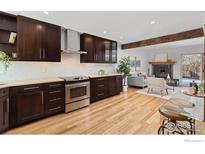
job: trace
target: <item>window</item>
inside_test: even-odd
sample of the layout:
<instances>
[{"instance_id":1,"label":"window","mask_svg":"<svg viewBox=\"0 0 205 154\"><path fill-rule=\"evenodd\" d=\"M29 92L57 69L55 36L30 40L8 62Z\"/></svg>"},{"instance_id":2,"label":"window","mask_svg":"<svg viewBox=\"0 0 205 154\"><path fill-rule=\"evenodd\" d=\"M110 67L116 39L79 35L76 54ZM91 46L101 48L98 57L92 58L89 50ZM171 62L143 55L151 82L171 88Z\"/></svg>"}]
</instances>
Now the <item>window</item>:
<instances>
[{"instance_id":1,"label":"window","mask_svg":"<svg viewBox=\"0 0 205 154\"><path fill-rule=\"evenodd\" d=\"M182 79L184 79L190 82L193 80L200 82L202 79L202 54L184 54L186 55L182 55Z\"/></svg>"}]
</instances>

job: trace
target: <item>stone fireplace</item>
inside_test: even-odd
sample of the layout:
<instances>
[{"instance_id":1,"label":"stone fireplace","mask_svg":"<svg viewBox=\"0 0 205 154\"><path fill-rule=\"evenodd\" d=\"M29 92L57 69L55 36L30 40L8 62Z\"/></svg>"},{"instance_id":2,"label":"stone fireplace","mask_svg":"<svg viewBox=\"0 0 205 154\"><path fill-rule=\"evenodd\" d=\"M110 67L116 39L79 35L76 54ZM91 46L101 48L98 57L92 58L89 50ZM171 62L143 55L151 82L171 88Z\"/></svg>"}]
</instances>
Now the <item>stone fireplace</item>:
<instances>
[{"instance_id":1,"label":"stone fireplace","mask_svg":"<svg viewBox=\"0 0 205 154\"><path fill-rule=\"evenodd\" d=\"M152 65L152 75L154 75L156 77L163 78L167 78L168 74L169 74L172 79L173 77L173 65L176 63L172 61L168 61L170 62L150 62L148 63Z\"/></svg>"}]
</instances>

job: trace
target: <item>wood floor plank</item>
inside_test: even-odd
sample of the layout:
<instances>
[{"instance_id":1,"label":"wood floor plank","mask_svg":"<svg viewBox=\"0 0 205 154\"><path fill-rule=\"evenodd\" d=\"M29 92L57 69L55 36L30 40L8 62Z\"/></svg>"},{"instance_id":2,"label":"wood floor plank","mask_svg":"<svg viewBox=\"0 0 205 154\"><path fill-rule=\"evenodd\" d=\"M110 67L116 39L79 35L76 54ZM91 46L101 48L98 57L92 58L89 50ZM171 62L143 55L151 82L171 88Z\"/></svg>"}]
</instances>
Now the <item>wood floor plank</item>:
<instances>
[{"instance_id":1,"label":"wood floor plank","mask_svg":"<svg viewBox=\"0 0 205 154\"><path fill-rule=\"evenodd\" d=\"M80 109L70 113L66 113L54 116L41 120L7 131L6 134L156 134L160 124L160 115L158 111L159 107L167 101L167 100L159 98L145 95L137 93L137 89L133 88L129 88L128 92L125 92L115 96L96 102L92 104L88 107Z\"/></svg>"}]
</instances>

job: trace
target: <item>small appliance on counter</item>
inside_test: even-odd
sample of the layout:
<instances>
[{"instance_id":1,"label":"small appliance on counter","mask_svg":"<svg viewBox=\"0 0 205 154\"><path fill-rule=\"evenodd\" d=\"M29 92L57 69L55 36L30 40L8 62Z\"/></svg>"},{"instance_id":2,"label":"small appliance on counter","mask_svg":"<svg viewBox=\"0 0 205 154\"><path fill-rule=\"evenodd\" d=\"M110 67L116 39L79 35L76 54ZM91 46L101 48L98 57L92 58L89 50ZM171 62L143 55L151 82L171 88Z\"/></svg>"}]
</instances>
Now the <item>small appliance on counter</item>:
<instances>
[{"instance_id":1,"label":"small appliance on counter","mask_svg":"<svg viewBox=\"0 0 205 154\"><path fill-rule=\"evenodd\" d=\"M98 71L98 75L104 75L105 73L105 71L101 69L101 70Z\"/></svg>"},{"instance_id":2,"label":"small appliance on counter","mask_svg":"<svg viewBox=\"0 0 205 154\"><path fill-rule=\"evenodd\" d=\"M75 110L89 105L90 103L90 81L88 76L72 76L68 77L60 77L63 78L65 81L65 101L65 112L69 112Z\"/></svg>"}]
</instances>

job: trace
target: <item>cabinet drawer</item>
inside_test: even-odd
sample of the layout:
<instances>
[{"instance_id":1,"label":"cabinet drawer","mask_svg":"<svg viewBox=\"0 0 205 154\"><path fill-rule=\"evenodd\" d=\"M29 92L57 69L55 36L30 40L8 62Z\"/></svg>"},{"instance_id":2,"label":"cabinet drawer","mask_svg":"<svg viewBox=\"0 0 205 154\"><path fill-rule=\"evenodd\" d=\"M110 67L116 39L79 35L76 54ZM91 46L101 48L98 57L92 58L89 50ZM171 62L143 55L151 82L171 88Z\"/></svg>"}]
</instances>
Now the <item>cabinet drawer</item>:
<instances>
[{"instance_id":1,"label":"cabinet drawer","mask_svg":"<svg viewBox=\"0 0 205 154\"><path fill-rule=\"evenodd\" d=\"M58 100L56 99L55 101L51 101L46 104L46 115L55 114L55 113L59 113L62 112L60 113L64 112L65 108L65 103L63 99Z\"/></svg>"},{"instance_id":2,"label":"cabinet drawer","mask_svg":"<svg viewBox=\"0 0 205 154\"><path fill-rule=\"evenodd\" d=\"M0 97L4 97L8 95L8 88L2 88L4 89L0 89Z\"/></svg>"},{"instance_id":3,"label":"cabinet drawer","mask_svg":"<svg viewBox=\"0 0 205 154\"><path fill-rule=\"evenodd\" d=\"M13 88L17 90L15 91L22 93L34 91L38 91L42 89L43 89L43 84L35 84L33 85L29 85L16 87Z\"/></svg>"},{"instance_id":4,"label":"cabinet drawer","mask_svg":"<svg viewBox=\"0 0 205 154\"><path fill-rule=\"evenodd\" d=\"M108 80L107 78L94 78L96 79L92 79L91 82L91 86L95 88L102 88L107 86Z\"/></svg>"},{"instance_id":5,"label":"cabinet drawer","mask_svg":"<svg viewBox=\"0 0 205 154\"><path fill-rule=\"evenodd\" d=\"M49 100L60 98L64 98L65 94L64 88L58 88L60 89L50 90L48 92L48 96Z\"/></svg>"},{"instance_id":6,"label":"cabinet drawer","mask_svg":"<svg viewBox=\"0 0 205 154\"><path fill-rule=\"evenodd\" d=\"M47 84L47 88L50 89L55 90L56 88L56 90L60 88L65 88L65 84L63 80L62 82L55 82Z\"/></svg>"}]
</instances>

